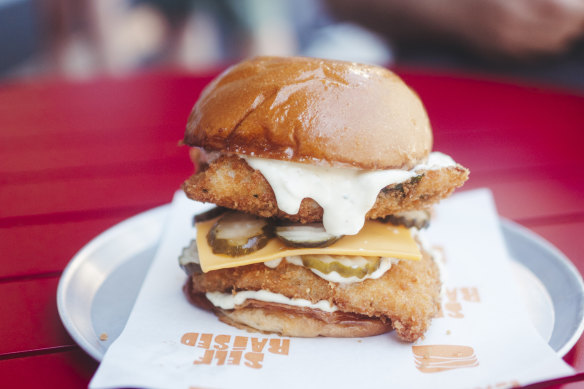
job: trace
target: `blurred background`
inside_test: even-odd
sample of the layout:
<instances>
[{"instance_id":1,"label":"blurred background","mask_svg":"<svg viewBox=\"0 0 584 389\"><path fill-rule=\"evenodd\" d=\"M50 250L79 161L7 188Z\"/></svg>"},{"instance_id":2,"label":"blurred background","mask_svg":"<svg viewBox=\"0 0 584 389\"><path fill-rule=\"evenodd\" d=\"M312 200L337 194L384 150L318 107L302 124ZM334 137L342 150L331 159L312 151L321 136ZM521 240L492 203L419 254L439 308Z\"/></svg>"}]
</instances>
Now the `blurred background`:
<instances>
[{"instance_id":1,"label":"blurred background","mask_svg":"<svg viewBox=\"0 0 584 389\"><path fill-rule=\"evenodd\" d=\"M123 75L138 71L174 69L197 72L206 72L254 55L301 55L340 59L398 67L404 66L483 74L584 91L584 0L337 0L0 0L0 82L52 76L81 79L104 75Z\"/></svg>"}]
</instances>

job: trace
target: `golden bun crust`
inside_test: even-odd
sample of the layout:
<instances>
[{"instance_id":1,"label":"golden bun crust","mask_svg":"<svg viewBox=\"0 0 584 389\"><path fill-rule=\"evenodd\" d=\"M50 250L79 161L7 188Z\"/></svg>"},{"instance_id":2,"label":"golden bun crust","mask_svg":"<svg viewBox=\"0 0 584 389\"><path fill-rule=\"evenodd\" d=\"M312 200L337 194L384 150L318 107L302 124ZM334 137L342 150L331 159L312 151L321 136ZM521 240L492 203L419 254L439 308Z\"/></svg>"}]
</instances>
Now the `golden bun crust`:
<instances>
[{"instance_id":1,"label":"golden bun crust","mask_svg":"<svg viewBox=\"0 0 584 389\"><path fill-rule=\"evenodd\" d=\"M184 143L211 151L242 154L274 159L311 163L345 164L368 169L411 168L428 155L432 147L432 132L426 112L418 96L395 74L384 68L347 62L298 57L287 58L273 57L259 57L238 64L228 69L205 88L189 116Z\"/></svg>"},{"instance_id":2,"label":"golden bun crust","mask_svg":"<svg viewBox=\"0 0 584 389\"><path fill-rule=\"evenodd\" d=\"M379 335L394 330L390 322L386 323L379 319L373 318L365 318L347 323L331 323L312 317L308 314L291 314L284 311L277 311L261 308L244 308L227 311L215 308L214 310L219 319L227 324L253 332L274 333L284 336L295 337L363 337Z\"/></svg>"}]
</instances>

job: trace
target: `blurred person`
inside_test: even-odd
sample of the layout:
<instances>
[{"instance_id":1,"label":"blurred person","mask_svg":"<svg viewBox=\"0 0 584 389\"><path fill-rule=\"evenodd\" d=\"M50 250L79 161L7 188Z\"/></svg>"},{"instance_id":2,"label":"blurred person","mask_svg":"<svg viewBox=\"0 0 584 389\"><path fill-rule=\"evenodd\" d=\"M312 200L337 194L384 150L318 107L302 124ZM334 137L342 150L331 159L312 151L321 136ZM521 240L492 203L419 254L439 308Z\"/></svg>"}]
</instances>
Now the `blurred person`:
<instances>
[{"instance_id":1,"label":"blurred person","mask_svg":"<svg viewBox=\"0 0 584 389\"><path fill-rule=\"evenodd\" d=\"M293 3L285 0L102 0L92 3L98 33L109 71L118 72L142 66L165 65L176 66L194 70L203 70L227 64L250 56L266 54L279 55L294 55L297 51L295 33L288 16Z\"/></svg>"},{"instance_id":2,"label":"blurred person","mask_svg":"<svg viewBox=\"0 0 584 389\"><path fill-rule=\"evenodd\" d=\"M160 67L176 67L196 71L212 70L251 56L264 55L299 55L318 56L387 65L391 60L390 50L384 40L363 28L351 23L336 23L329 15L323 2L318 0L104 0L97 1L78 0L21 0L35 3L39 18L41 48L28 62L17 71L8 74L19 76L33 76L37 74L61 75L83 79L98 74L126 74L136 70Z\"/></svg>"},{"instance_id":3,"label":"blurred person","mask_svg":"<svg viewBox=\"0 0 584 389\"><path fill-rule=\"evenodd\" d=\"M41 38L45 40L45 70L71 76L91 76L97 73L127 73L139 69L158 67L178 67L196 71L212 70L254 55L303 55L384 65L400 64L469 69L500 74L544 79L584 87L584 0L300 0L21 0L37 3L44 16Z\"/></svg>"},{"instance_id":4,"label":"blurred person","mask_svg":"<svg viewBox=\"0 0 584 389\"><path fill-rule=\"evenodd\" d=\"M144 54L152 44L161 29L147 12L126 12L131 2L122 0L102 0L93 2L86 0L20 0L21 3L27 3L32 11L29 16L34 25L36 49L16 67L4 74L9 76L22 77L38 76L39 74L83 78L90 77L98 73L123 68L133 69L141 65ZM22 43L14 39L10 44L16 47ZM5 15L0 14L0 26Z\"/></svg>"},{"instance_id":5,"label":"blurred person","mask_svg":"<svg viewBox=\"0 0 584 389\"><path fill-rule=\"evenodd\" d=\"M100 43L100 57L109 72L122 72L141 67L168 65L199 71L225 65L254 55L303 55L347 60L388 66L394 62L437 67L457 68L560 82L584 88L584 43L577 44L584 34L584 0L360 0L102 0L90 3L95 15L93 24Z\"/></svg>"},{"instance_id":6,"label":"blurred person","mask_svg":"<svg viewBox=\"0 0 584 389\"><path fill-rule=\"evenodd\" d=\"M5 76L20 77L41 74L52 74L75 73L77 67L85 68L94 62L95 58L91 57L91 52L82 50L88 37L82 30L87 23L85 2L69 0L16 0L5 2L0 1L0 48L3 54L3 62L7 62L11 65L0 69L0 73ZM26 55L14 56L14 52L22 51L23 46L28 48ZM22 12L10 12L10 10L18 7Z\"/></svg>"},{"instance_id":7,"label":"blurred person","mask_svg":"<svg viewBox=\"0 0 584 389\"><path fill-rule=\"evenodd\" d=\"M357 2L346 0L325 0L335 18L359 23L386 38L391 44L398 65L453 69L491 74L501 77L525 79L539 83L558 84L575 89L584 90L584 0L415 0L364 0Z\"/></svg>"},{"instance_id":8,"label":"blurred person","mask_svg":"<svg viewBox=\"0 0 584 389\"><path fill-rule=\"evenodd\" d=\"M502 58L529 59L535 56L557 54L564 52L578 39L584 35L584 0L451 0L447 1L425 0L363 0L356 2L349 0L327 0L333 11L342 18L353 20L388 35L396 42L443 42L460 45L481 56L497 60Z\"/></svg>"}]
</instances>

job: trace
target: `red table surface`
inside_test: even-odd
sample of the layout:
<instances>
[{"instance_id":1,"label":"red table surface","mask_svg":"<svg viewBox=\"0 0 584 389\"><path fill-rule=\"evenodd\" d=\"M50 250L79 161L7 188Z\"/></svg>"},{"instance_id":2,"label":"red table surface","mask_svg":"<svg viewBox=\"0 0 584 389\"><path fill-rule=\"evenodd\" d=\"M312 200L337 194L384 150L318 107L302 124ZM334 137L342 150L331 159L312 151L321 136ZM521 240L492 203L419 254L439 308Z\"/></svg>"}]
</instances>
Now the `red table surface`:
<instances>
[{"instance_id":1,"label":"red table surface","mask_svg":"<svg viewBox=\"0 0 584 389\"><path fill-rule=\"evenodd\" d=\"M16 83L0 86L0 308L0 387L49 387L74 388L86 386L98 365L72 341L61 324L56 307L56 290L60 274L72 256L87 242L102 231L135 214L170 201L173 193L192 171L186 148L176 145L182 136L189 111L199 94L211 78L168 72L133 76L122 79L107 78L85 82L46 80L33 83ZM435 149L448 153L471 170L471 178L464 189L487 187L493 191L500 214L521 223L552 242L569 257L580 271L584 271L584 173L584 96L566 92L463 77L401 70L400 74L419 93L427 108L435 133ZM564 359L579 372L584 371L584 341L580 340ZM561 387L570 389L582 383L572 383Z\"/></svg>"}]
</instances>

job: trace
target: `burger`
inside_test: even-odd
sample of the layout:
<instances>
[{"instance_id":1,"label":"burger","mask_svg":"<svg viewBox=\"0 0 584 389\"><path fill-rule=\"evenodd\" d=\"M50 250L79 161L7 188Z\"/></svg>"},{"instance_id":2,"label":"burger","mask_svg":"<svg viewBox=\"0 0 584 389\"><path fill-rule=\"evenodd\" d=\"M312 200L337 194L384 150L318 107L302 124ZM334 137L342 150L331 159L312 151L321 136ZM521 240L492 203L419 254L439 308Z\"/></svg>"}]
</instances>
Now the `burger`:
<instances>
[{"instance_id":1,"label":"burger","mask_svg":"<svg viewBox=\"0 0 584 389\"><path fill-rule=\"evenodd\" d=\"M469 171L444 154L431 151L433 140L430 123L420 99L398 76L384 68L347 62L308 58L257 57L227 69L204 89L189 117L183 143L189 146L196 173L182 185L187 196L193 200L212 203L218 207L195 217L197 235L179 259L188 276L184 290L192 304L215 313L221 321L246 330L300 337L365 337L394 330L399 338L410 343L423 336L440 307L441 274L438 260L426 243L421 230L429 224L431 206L449 195L468 178Z\"/></svg>"}]
</instances>

